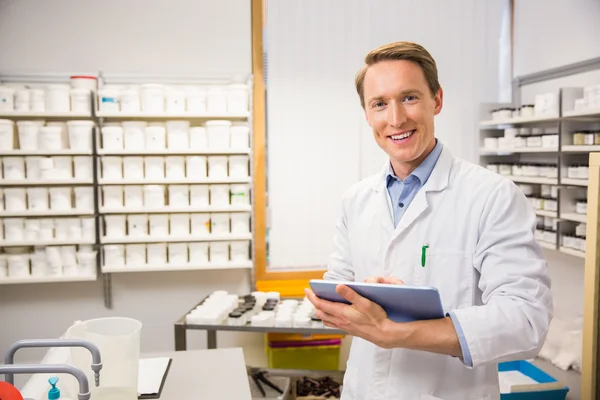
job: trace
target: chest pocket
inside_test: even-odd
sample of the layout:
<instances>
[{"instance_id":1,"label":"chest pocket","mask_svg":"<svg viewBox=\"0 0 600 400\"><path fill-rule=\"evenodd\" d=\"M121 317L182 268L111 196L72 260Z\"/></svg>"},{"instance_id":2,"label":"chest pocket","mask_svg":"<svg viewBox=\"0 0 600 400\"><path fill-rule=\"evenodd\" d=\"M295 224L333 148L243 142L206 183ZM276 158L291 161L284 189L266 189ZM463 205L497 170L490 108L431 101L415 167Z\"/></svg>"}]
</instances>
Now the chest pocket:
<instances>
[{"instance_id":1,"label":"chest pocket","mask_svg":"<svg viewBox=\"0 0 600 400\"><path fill-rule=\"evenodd\" d=\"M471 253L452 250L439 249L435 250L427 249L425 255L425 267L420 266L415 273L415 284L436 287L439 291L443 307L445 312L460 308L468 307L473 305L473 296L474 274L472 261L473 257Z\"/></svg>"}]
</instances>

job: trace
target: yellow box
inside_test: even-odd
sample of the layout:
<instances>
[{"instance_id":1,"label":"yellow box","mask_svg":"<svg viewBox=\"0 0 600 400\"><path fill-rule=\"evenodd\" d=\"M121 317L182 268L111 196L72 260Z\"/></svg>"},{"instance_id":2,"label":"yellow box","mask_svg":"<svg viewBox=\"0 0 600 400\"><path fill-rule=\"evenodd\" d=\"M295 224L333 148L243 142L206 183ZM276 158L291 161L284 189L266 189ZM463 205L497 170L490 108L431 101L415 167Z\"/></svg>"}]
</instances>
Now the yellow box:
<instances>
[{"instance_id":1,"label":"yellow box","mask_svg":"<svg viewBox=\"0 0 600 400\"><path fill-rule=\"evenodd\" d=\"M329 346L311 346L299 347L277 348L266 347L269 368L290 369L323 370L339 370L340 355L341 349L341 345L333 345Z\"/></svg>"}]
</instances>

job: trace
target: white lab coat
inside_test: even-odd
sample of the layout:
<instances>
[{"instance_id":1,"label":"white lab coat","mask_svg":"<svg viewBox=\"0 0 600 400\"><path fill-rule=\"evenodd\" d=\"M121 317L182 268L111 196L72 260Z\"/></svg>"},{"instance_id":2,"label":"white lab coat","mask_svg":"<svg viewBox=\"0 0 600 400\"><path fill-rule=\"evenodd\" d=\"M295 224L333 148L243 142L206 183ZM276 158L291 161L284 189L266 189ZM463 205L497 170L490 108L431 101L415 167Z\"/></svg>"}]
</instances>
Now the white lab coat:
<instances>
[{"instance_id":1,"label":"white lab coat","mask_svg":"<svg viewBox=\"0 0 600 400\"><path fill-rule=\"evenodd\" d=\"M386 350L360 338L353 339L344 381L342 400L419 399L469 400L499 399L497 363L502 361L533 358L538 353L545 339L553 311L550 283L541 249L534 239L536 217L529 202L513 182L476 165L453 157L448 149L444 149L429 179L408 207L398 225L394 228L386 186L387 165L380 173L353 186L344 196L342 216L338 224L334 240L335 247L324 279L355 281L361 282L370 276L391 276L403 279L407 285L430 285L438 288L445 311L454 311L462 327L473 361L473 367L468 367L458 358L426 352L403 349ZM428 244L425 268L421 267L421 248Z\"/></svg>"}]
</instances>

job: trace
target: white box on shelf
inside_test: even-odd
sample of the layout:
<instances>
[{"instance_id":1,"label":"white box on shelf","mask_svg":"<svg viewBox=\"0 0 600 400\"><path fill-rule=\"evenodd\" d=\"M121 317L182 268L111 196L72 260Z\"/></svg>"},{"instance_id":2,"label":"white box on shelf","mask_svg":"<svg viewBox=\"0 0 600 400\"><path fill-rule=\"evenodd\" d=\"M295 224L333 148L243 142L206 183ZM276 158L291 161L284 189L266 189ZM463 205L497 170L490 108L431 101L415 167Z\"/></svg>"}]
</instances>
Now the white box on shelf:
<instances>
[{"instance_id":1,"label":"white box on shelf","mask_svg":"<svg viewBox=\"0 0 600 400\"><path fill-rule=\"evenodd\" d=\"M0 86L0 111L13 111L15 106L14 102L15 92L16 92L15 88L4 86Z\"/></svg>"},{"instance_id":2,"label":"white box on shelf","mask_svg":"<svg viewBox=\"0 0 600 400\"><path fill-rule=\"evenodd\" d=\"M69 148L73 150L92 151L93 145L93 137L94 121L68 121L67 125L69 140Z\"/></svg>"},{"instance_id":3,"label":"white box on shelf","mask_svg":"<svg viewBox=\"0 0 600 400\"><path fill-rule=\"evenodd\" d=\"M11 241L20 241L24 240L25 230L25 218L4 218L3 221L4 231L5 237Z\"/></svg>"},{"instance_id":4,"label":"white box on shelf","mask_svg":"<svg viewBox=\"0 0 600 400\"><path fill-rule=\"evenodd\" d=\"M177 120L175 121L166 121L167 137L167 148L170 150L177 150L188 149L189 143L189 137L190 121L183 121Z\"/></svg>"},{"instance_id":5,"label":"white box on shelf","mask_svg":"<svg viewBox=\"0 0 600 400\"><path fill-rule=\"evenodd\" d=\"M49 209L49 195L48 188L34 188L32 187L27 189L28 209L34 211L43 211Z\"/></svg>"},{"instance_id":6,"label":"white box on shelf","mask_svg":"<svg viewBox=\"0 0 600 400\"><path fill-rule=\"evenodd\" d=\"M45 101L45 93L43 89L31 89L29 95L30 105L30 111L35 112L43 112L46 110Z\"/></svg>"},{"instance_id":7,"label":"white box on shelf","mask_svg":"<svg viewBox=\"0 0 600 400\"><path fill-rule=\"evenodd\" d=\"M190 185L190 205L193 207L200 207L209 206L209 185Z\"/></svg>"},{"instance_id":8,"label":"white box on shelf","mask_svg":"<svg viewBox=\"0 0 600 400\"><path fill-rule=\"evenodd\" d=\"M141 85L140 91L141 99L141 107L143 112L149 113L153 113L157 114L164 113L165 109L165 87L160 84L154 84L150 83Z\"/></svg>"},{"instance_id":9,"label":"white box on shelf","mask_svg":"<svg viewBox=\"0 0 600 400\"><path fill-rule=\"evenodd\" d=\"M144 200L143 187L140 185L129 185L124 187L124 196L125 200L124 203L126 209L140 209L144 207Z\"/></svg>"},{"instance_id":10,"label":"white box on shelf","mask_svg":"<svg viewBox=\"0 0 600 400\"><path fill-rule=\"evenodd\" d=\"M194 264L199 265L205 264L209 262L209 242L194 242L189 244L189 254L190 264Z\"/></svg>"},{"instance_id":11,"label":"white box on shelf","mask_svg":"<svg viewBox=\"0 0 600 400\"><path fill-rule=\"evenodd\" d=\"M249 175L249 156L243 155L238 155L234 156L229 156L229 176L233 178L247 178Z\"/></svg>"},{"instance_id":12,"label":"white box on shelf","mask_svg":"<svg viewBox=\"0 0 600 400\"><path fill-rule=\"evenodd\" d=\"M191 216L191 232L192 236L200 237L202 236L206 236L210 235L210 231L211 223L210 214L206 213L192 213Z\"/></svg>"},{"instance_id":13,"label":"white box on shelf","mask_svg":"<svg viewBox=\"0 0 600 400\"><path fill-rule=\"evenodd\" d=\"M51 240L54 238L55 224L55 219L49 218L44 218L40 220L40 228L39 235L38 235L40 240Z\"/></svg>"},{"instance_id":14,"label":"white box on shelf","mask_svg":"<svg viewBox=\"0 0 600 400\"><path fill-rule=\"evenodd\" d=\"M69 240L78 240L76 241L82 240L83 235L83 231L80 219L78 218L69 218Z\"/></svg>"},{"instance_id":15,"label":"white box on shelf","mask_svg":"<svg viewBox=\"0 0 600 400\"><path fill-rule=\"evenodd\" d=\"M102 178L109 180L116 180L123 179L123 158L116 156L106 156L101 158L102 168Z\"/></svg>"},{"instance_id":16,"label":"white box on shelf","mask_svg":"<svg viewBox=\"0 0 600 400\"><path fill-rule=\"evenodd\" d=\"M144 214L132 214L127 216L127 220L128 236L131 237L143 237L148 235L148 216Z\"/></svg>"},{"instance_id":17,"label":"white box on shelf","mask_svg":"<svg viewBox=\"0 0 600 400\"><path fill-rule=\"evenodd\" d=\"M228 176L228 156L207 156L208 162L208 177L217 179L224 178Z\"/></svg>"},{"instance_id":18,"label":"white box on shelf","mask_svg":"<svg viewBox=\"0 0 600 400\"><path fill-rule=\"evenodd\" d=\"M145 177L149 179L165 179L165 172L164 157L156 156L148 156L144 157L145 167Z\"/></svg>"},{"instance_id":19,"label":"white box on shelf","mask_svg":"<svg viewBox=\"0 0 600 400\"><path fill-rule=\"evenodd\" d=\"M187 207L190 205L189 192L189 185L169 185L168 189L169 201L169 206L174 207Z\"/></svg>"},{"instance_id":20,"label":"white box on shelf","mask_svg":"<svg viewBox=\"0 0 600 400\"><path fill-rule=\"evenodd\" d=\"M116 268L125 266L125 249L124 245L103 245L104 255L104 266L111 268Z\"/></svg>"},{"instance_id":21,"label":"white box on shelf","mask_svg":"<svg viewBox=\"0 0 600 400\"><path fill-rule=\"evenodd\" d=\"M210 205L219 207L224 206L228 206L230 203L230 185L210 185Z\"/></svg>"},{"instance_id":22,"label":"white box on shelf","mask_svg":"<svg viewBox=\"0 0 600 400\"><path fill-rule=\"evenodd\" d=\"M174 87L166 88L165 95L165 107L167 113L184 113L186 109L186 92L181 88Z\"/></svg>"},{"instance_id":23,"label":"white box on shelf","mask_svg":"<svg viewBox=\"0 0 600 400\"><path fill-rule=\"evenodd\" d=\"M24 224L24 240L31 242L39 240L40 223L40 219L25 219ZM11 236L9 240L13 240Z\"/></svg>"},{"instance_id":24,"label":"white box on shelf","mask_svg":"<svg viewBox=\"0 0 600 400\"><path fill-rule=\"evenodd\" d=\"M207 93L201 87L188 87L186 97L186 106L187 112L191 113L200 114L206 113L207 109L206 100L207 102Z\"/></svg>"},{"instance_id":25,"label":"white box on shelf","mask_svg":"<svg viewBox=\"0 0 600 400\"><path fill-rule=\"evenodd\" d=\"M40 133L40 129L44 122L32 121L17 121L16 123L18 132L19 144L19 148L22 150L36 150L38 147L38 138Z\"/></svg>"},{"instance_id":26,"label":"white box on shelf","mask_svg":"<svg viewBox=\"0 0 600 400\"><path fill-rule=\"evenodd\" d=\"M227 263L229 260L229 242L210 242L209 253L210 262L215 264L220 263Z\"/></svg>"},{"instance_id":27,"label":"white box on shelf","mask_svg":"<svg viewBox=\"0 0 600 400\"><path fill-rule=\"evenodd\" d=\"M82 229L82 234L81 239L87 241L94 241L95 237L95 219L91 217L86 217L84 218L80 218L81 225Z\"/></svg>"},{"instance_id":28,"label":"white box on shelf","mask_svg":"<svg viewBox=\"0 0 600 400\"><path fill-rule=\"evenodd\" d=\"M74 187L75 197L75 208L79 210L94 210L94 187Z\"/></svg>"},{"instance_id":29,"label":"white box on shelf","mask_svg":"<svg viewBox=\"0 0 600 400\"><path fill-rule=\"evenodd\" d=\"M102 143L102 149L107 150L112 150L119 151L124 149L123 127L114 125L116 126L106 126L102 127L101 131Z\"/></svg>"},{"instance_id":30,"label":"white box on shelf","mask_svg":"<svg viewBox=\"0 0 600 400\"><path fill-rule=\"evenodd\" d=\"M125 179L144 179L144 158L140 156L127 156L129 157L124 157L123 162L123 174Z\"/></svg>"},{"instance_id":31,"label":"white box on shelf","mask_svg":"<svg viewBox=\"0 0 600 400\"><path fill-rule=\"evenodd\" d=\"M230 113L243 113L248 112L249 108L249 90L248 85L244 84L235 83L229 85L227 89L227 111Z\"/></svg>"},{"instance_id":32,"label":"white box on shelf","mask_svg":"<svg viewBox=\"0 0 600 400\"><path fill-rule=\"evenodd\" d=\"M250 241L234 241L230 243L230 257L232 262L246 262L250 260Z\"/></svg>"},{"instance_id":33,"label":"white box on shelf","mask_svg":"<svg viewBox=\"0 0 600 400\"><path fill-rule=\"evenodd\" d=\"M190 142L189 140L191 150L204 150L208 148L208 140L207 131L205 127L191 127L190 130Z\"/></svg>"},{"instance_id":34,"label":"white box on shelf","mask_svg":"<svg viewBox=\"0 0 600 400\"><path fill-rule=\"evenodd\" d=\"M142 121L124 121L122 124L124 136L124 148L128 150L137 150L144 149L145 147L146 131L147 123Z\"/></svg>"},{"instance_id":35,"label":"white box on shelf","mask_svg":"<svg viewBox=\"0 0 600 400\"><path fill-rule=\"evenodd\" d=\"M54 230L55 228L54 235L55 239L59 240L64 241L68 240L69 234L69 219L67 218L58 218L54 220Z\"/></svg>"},{"instance_id":36,"label":"white box on shelf","mask_svg":"<svg viewBox=\"0 0 600 400\"><path fill-rule=\"evenodd\" d=\"M2 157L3 167L3 174L4 180L25 180L25 163L23 157Z\"/></svg>"},{"instance_id":37,"label":"white box on shelf","mask_svg":"<svg viewBox=\"0 0 600 400\"><path fill-rule=\"evenodd\" d=\"M63 266L63 268L68 267L73 267L77 265L76 254L76 246L72 245L68 245L70 246L60 246L60 251L61 259Z\"/></svg>"},{"instance_id":38,"label":"white box on shelf","mask_svg":"<svg viewBox=\"0 0 600 400\"><path fill-rule=\"evenodd\" d=\"M238 234L246 234L250 233L250 214L246 213L231 213L231 233Z\"/></svg>"},{"instance_id":39,"label":"white box on shelf","mask_svg":"<svg viewBox=\"0 0 600 400\"><path fill-rule=\"evenodd\" d=\"M207 161L205 156L186 156L186 177L190 179L202 179L207 177Z\"/></svg>"},{"instance_id":40,"label":"white box on shelf","mask_svg":"<svg viewBox=\"0 0 600 400\"><path fill-rule=\"evenodd\" d=\"M78 88L74 88L70 90L71 110L74 112L91 113L91 104L92 106L91 98L92 92L88 89Z\"/></svg>"},{"instance_id":41,"label":"white box on shelf","mask_svg":"<svg viewBox=\"0 0 600 400\"><path fill-rule=\"evenodd\" d=\"M30 276L29 267L29 254L12 254L7 256L8 277L13 278L22 278Z\"/></svg>"},{"instance_id":42,"label":"white box on shelf","mask_svg":"<svg viewBox=\"0 0 600 400\"><path fill-rule=\"evenodd\" d=\"M186 174L185 173L185 156L165 156L166 172L166 177L169 179L184 179Z\"/></svg>"},{"instance_id":43,"label":"white box on shelf","mask_svg":"<svg viewBox=\"0 0 600 400\"><path fill-rule=\"evenodd\" d=\"M207 112L215 114L222 114L227 112L227 96L228 94L226 88L217 86L209 89L207 96Z\"/></svg>"},{"instance_id":44,"label":"white box on shelf","mask_svg":"<svg viewBox=\"0 0 600 400\"><path fill-rule=\"evenodd\" d=\"M231 149L248 149L250 146L250 137L249 133L250 131L249 126L247 122L233 122L230 128L230 145Z\"/></svg>"},{"instance_id":45,"label":"white box on shelf","mask_svg":"<svg viewBox=\"0 0 600 400\"><path fill-rule=\"evenodd\" d=\"M50 206L52 210L56 211L61 210L61 211L68 210L72 210L71 197L72 192L71 188L58 187L58 188L52 187L54 188L49 188L50 198Z\"/></svg>"},{"instance_id":46,"label":"white box on shelf","mask_svg":"<svg viewBox=\"0 0 600 400\"><path fill-rule=\"evenodd\" d=\"M165 187L161 185L144 185L144 207L149 208L156 208L165 206Z\"/></svg>"},{"instance_id":47,"label":"white box on shelf","mask_svg":"<svg viewBox=\"0 0 600 400\"><path fill-rule=\"evenodd\" d=\"M169 232L169 214L150 214L149 217L150 235L154 237L163 237L168 236Z\"/></svg>"},{"instance_id":48,"label":"white box on shelf","mask_svg":"<svg viewBox=\"0 0 600 400\"><path fill-rule=\"evenodd\" d=\"M102 186L103 198L103 206L107 208L123 208L124 204L123 195L123 186Z\"/></svg>"},{"instance_id":49,"label":"white box on shelf","mask_svg":"<svg viewBox=\"0 0 600 400\"><path fill-rule=\"evenodd\" d=\"M42 255L34 253L30 255L31 267L31 275L38 278L47 276L47 267L48 269L46 258Z\"/></svg>"},{"instance_id":50,"label":"white box on shelf","mask_svg":"<svg viewBox=\"0 0 600 400\"><path fill-rule=\"evenodd\" d=\"M43 157L33 156L25 156L25 162L26 176L28 180L38 180L41 178L40 165L40 161Z\"/></svg>"},{"instance_id":51,"label":"white box on shelf","mask_svg":"<svg viewBox=\"0 0 600 400\"><path fill-rule=\"evenodd\" d=\"M0 119L0 149L5 150L14 150L14 123L12 120Z\"/></svg>"},{"instance_id":52,"label":"white box on shelf","mask_svg":"<svg viewBox=\"0 0 600 400\"><path fill-rule=\"evenodd\" d=\"M188 247L187 243L168 243L168 263L172 265L186 265L188 262Z\"/></svg>"},{"instance_id":53,"label":"white box on shelf","mask_svg":"<svg viewBox=\"0 0 600 400\"><path fill-rule=\"evenodd\" d=\"M75 156L73 158L74 170L74 174L76 179L87 180L93 180L93 158L90 156Z\"/></svg>"},{"instance_id":54,"label":"white box on shelf","mask_svg":"<svg viewBox=\"0 0 600 400\"><path fill-rule=\"evenodd\" d=\"M212 213L211 216L211 234L216 235L225 235L230 234L230 214L226 213Z\"/></svg>"},{"instance_id":55,"label":"white box on shelf","mask_svg":"<svg viewBox=\"0 0 600 400\"><path fill-rule=\"evenodd\" d=\"M146 244L127 244L125 248L126 261L125 262L126 266L137 266L146 264Z\"/></svg>"},{"instance_id":56,"label":"white box on shelf","mask_svg":"<svg viewBox=\"0 0 600 400\"><path fill-rule=\"evenodd\" d=\"M148 124L145 130L145 141L146 149L151 150L166 150L166 128L164 123L157 122L153 122Z\"/></svg>"},{"instance_id":57,"label":"white box on shelf","mask_svg":"<svg viewBox=\"0 0 600 400\"><path fill-rule=\"evenodd\" d=\"M139 90L136 88L129 88L121 91L121 112L126 113L139 113L141 110L141 102Z\"/></svg>"},{"instance_id":58,"label":"white box on shelf","mask_svg":"<svg viewBox=\"0 0 600 400\"><path fill-rule=\"evenodd\" d=\"M54 157L53 156L54 174L55 179L73 179L73 162L72 157L64 156Z\"/></svg>"},{"instance_id":59,"label":"white box on shelf","mask_svg":"<svg viewBox=\"0 0 600 400\"><path fill-rule=\"evenodd\" d=\"M54 179L54 161L53 157L43 157L39 159L38 167L39 165L39 175L40 179Z\"/></svg>"},{"instance_id":60,"label":"white box on shelf","mask_svg":"<svg viewBox=\"0 0 600 400\"><path fill-rule=\"evenodd\" d=\"M105 236L108 238L120 238L126 236L126 215L104 215L105 225Z\"/></svg>"},{"instance_id":61,"label":"white box on shelf","mask_svg":"<svg viewBox=\"0 0 600 400\"><path fill-rule=\"evenodd\" d=\"M208 147L211 149L215 149L219 150L226 149L230 147L230 128L232 124L231 121L221 120L212 120L205 123L207 133L208 143Z\"/></svg>"},{"instance_id":62,"label":"white box on shelf","mask_svg":"<svg viewBox=\"0 0 600 400\"><path fill-rule=\"evenodd\" d=\"M230 186L231 198L231 205L235 205L244 206L250 204L250 185L246 184L235 184Z\"/></svg>"},{"instance_id":63,"label":"white box on shelf","mask_svg":"<svg viewBox=\"0 0 600 400\"><path fill-rule=\"evenodd\" d=\"M172 236L190 236L190 215L185 213L176 213L174 214L170 214L169 219L170 227L169 234Z\"/></svg>"},{"instance_id":64,"label":"white box on shelf","mask_svg":"<svg viewBox=\"0 0 600 400\"><path fill-rule=\"evenodd\" d=\"M5 205L6 211L23 211L27 209L26 194L26 190L23 188L5 188L4 191L5 201Z\"/></svg>"},{"instance_id":65,"label":"white box on shelf","mask_svg":"<svg viewBox=\"0 0 600 400\"><path fill-rule=\"evenodd\" d=\"M167 264L167 243L151 243L146 245L147 253L147 264L155 266L163 266Z\"/></svg>"},{"instance_id":66,"label":"white box on shelf","mask_svg":"<svg viewBox=\"0 0 600 400\"><path fill-rule=\"evenodd\" d=\"M45 90L46 106L46 110L49 112L67 112L71 111L70 96L70 85L66 84L51 84L46 86Z\"/></svg>"}]
</instances>

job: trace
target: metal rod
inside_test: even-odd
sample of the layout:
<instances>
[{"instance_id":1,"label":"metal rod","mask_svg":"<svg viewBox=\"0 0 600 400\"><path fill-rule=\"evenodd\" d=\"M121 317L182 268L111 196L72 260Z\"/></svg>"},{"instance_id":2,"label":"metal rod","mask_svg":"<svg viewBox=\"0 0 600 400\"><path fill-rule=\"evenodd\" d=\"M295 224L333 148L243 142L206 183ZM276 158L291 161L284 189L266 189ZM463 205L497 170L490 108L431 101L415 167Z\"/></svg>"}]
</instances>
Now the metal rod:
<instances>
[{"instance_id":1,"label":"metal rod","mask_svg":"<svg viewBox=\"0 0 600 400\"><path fill-rule=\"evenodd\" d=\"M570 64L533 73L516 77L514 78L517 80L518 86L522 86L572 75L588 72L600 69L600 57L590 59Z\"/></svg>"},{"instance_id":2,"label":"metal rod","mask_svg":"<svg viewBox=\"0 0 600 400\"><path fill-rule=\"evenodd\" d=\"M217 331L215 330L207 330L207 349L216 349L217 347Z\"/></svg>"}]
</instances>

